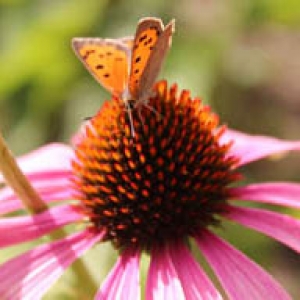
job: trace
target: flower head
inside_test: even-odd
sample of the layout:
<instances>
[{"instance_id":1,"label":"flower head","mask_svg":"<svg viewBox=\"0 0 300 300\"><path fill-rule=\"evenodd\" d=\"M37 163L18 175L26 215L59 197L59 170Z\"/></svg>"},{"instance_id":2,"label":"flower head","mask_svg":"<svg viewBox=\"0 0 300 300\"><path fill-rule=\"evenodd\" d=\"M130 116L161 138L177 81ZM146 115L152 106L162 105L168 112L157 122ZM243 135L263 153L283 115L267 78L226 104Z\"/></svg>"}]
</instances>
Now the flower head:
<instances>
[{"instance_id":1,"label":"flower head","mask_svg":"<svg viewBox=\"0 0 300 300\"><path fill-rule=\"evenodd\" d=\"M300 185L293 183L265 183L234 187L235 182L240 178L239 166L275 153L300 149L300 142L290 142L264 137L250 136L230 130L218 125L218 118L198 99L192 99L187 91L178 92L176 86L168 87L165 81L157 84L146 106L140 106L132 109L132 117L135 134L132 135L129 115L116 97L105 104L94 118L90 120L76 140L75 151L63 145L48 146L20 159L20 165L45 202L57 202L71 198L78 199L75 205L61 204L33 217L4 218L0 220L0 246L5 247L32 239L73 222L84 221L87 229L63 239L40 246L3 264L0 268L0 294L4 299L17 298L35 299L45 293L50 286L74 260L99 241L110 241L120 252L119 259L96 295L96 299L140 299L139 274L140 253L147 251L151 257L145 293L147 299L222 299L221 295L196 261L187 245L190 239L194 239L217 276L230 299L290 299L285 291L262 269L211 231L226 218L259 231L287 245L296 251L300 252L300 222L288 216L266 210L234 206L230 200L239 199L300 208ZM0 193L0 212L5 213L21 208L18 200L9 189L5 188ZM7 229L13 234L7 236Z\"/></svg>"},{"instance_id":2,"label":"flower head","mask_svg":"<svg viewBox=\"0 0 300 300\"><path fill-rule=\"evenodd\" d=\"M191 99L186 90L178 98L175 85L169 91L164 81L158 85L158 94L149 100L150 111L146 106L133 111L135 137L131 135L127 112L120 105L117 100L106 104L88 125L86 134L76 148L76 158L73 163L76 198L82 200L84 212L88 217L96 230L105 231L105 239L111 240L117 248L126 248L134 246L143 249L149 249L160 244L166 244L175 239L183 240L211 224L216 224L218 215L226 209L225 202L229 195L228 185L237 179L236 165L237 161L235 157L228 155L229 143L221 145L219 141L223 129L217 129L218 119L197 99Z\"/></svg>"}]
</instances>

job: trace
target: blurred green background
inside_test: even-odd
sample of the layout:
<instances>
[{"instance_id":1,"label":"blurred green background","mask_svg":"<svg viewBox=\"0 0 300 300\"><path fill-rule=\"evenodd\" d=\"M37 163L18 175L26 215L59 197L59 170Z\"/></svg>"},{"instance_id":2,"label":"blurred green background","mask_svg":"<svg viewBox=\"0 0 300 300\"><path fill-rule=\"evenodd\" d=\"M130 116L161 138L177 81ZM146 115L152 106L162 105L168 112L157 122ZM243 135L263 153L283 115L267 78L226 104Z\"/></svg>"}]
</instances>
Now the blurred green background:
<instances>
[{"instance_id":1,"label":"blurred green background","mask_svg":"<svg viewBox=\"0 0 300 300\"><path fill-rule=\"evenodd\" d=\"M52 141L67 142L86 117L94 115L105 99L109 99L109 95L89 74L75 56L70 46L71 37L119 37L133 34L139 17L156 16L167 22L172 18L176 18L176 32L173 39L173 45L160 76L167 79L170 83L177 82L179 87L191 90L193 95L200 96L217 111L223 122L236 129L251 133L273 135L283 138L300 140L300 1L296 0L171 0L167 1L153 0L138 1L134 0L52 0L0 0L0 129L15 154L20 154ZM235 245L264 266L281 282L295 298L300 299L299 282L300 259L298 255L263 236L236 226L228 225L229 230L222 233ZM288 180L300 181L300 154L293 154L275 162L265 161L253 164L244 170L249 181ZM108 245L95 247L86 257L98 281L102 280L114 261L115 252ZM85 299L76 295L76 286L69 271L45 299ZM0 260L24 249L17 247L1 253Z\"/></svg>"}]
</instances>

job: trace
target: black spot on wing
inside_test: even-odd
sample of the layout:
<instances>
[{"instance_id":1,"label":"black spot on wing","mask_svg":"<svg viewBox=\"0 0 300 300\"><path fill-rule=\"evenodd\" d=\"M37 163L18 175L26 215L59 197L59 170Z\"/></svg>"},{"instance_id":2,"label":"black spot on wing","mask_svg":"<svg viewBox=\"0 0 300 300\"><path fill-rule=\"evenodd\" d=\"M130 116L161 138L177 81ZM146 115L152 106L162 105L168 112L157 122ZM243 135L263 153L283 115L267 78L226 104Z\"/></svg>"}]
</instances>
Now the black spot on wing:
<instances>
[{"instance_id":1,"label":"black spot on wing","mask_svg":"<svg viewBox=\"0 0 300 300\"><path fill-rule=\"evenodd\" d=\"M142 35L139 39L140 44L142 42L147 38L147 34Z\"/></svg>"},{"instance_id":2,"label":"black spot on wing","mask_svg":"<svg viewBox=\"0 0 300 300\"><path fill-rule=\"evenodd\" d=\"M147 46L153 42L153 39L151 37L146 41L144 42L144 46Z\"/></svg>"},{"instance_id":3,"label":"black spot on wing","mask_svg":"<svg viewBox=\"0 0 300 300\"><path fill-rule=\"evenodd\" d=\"M92 50L87 50L83 56L83 59L86 60L90 55L95 53L97 51L94 49L90 49Z\"/></svg>"}]
</instances>

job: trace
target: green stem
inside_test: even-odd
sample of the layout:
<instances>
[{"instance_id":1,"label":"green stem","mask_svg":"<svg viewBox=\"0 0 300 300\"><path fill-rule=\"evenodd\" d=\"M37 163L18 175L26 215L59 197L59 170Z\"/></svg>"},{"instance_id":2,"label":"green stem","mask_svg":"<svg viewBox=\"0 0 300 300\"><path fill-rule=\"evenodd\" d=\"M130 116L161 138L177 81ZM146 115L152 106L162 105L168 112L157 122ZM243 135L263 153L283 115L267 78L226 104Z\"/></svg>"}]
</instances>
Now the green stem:
<instances>
[{"instance_id":1,"label":"green stem","mask_svg":"<svg viewBox=\"0 0 300 300\"><path fill-rule=\"evenodd\" d=\"M95 293L99 287L99 283L97 283L92 275L82 260L83 259L78 259L72 264L71 268L74 273L75 273L77 282L77 292L80 293L80 299L91 299L91 295Z\"/></svg>"}]
</instances>

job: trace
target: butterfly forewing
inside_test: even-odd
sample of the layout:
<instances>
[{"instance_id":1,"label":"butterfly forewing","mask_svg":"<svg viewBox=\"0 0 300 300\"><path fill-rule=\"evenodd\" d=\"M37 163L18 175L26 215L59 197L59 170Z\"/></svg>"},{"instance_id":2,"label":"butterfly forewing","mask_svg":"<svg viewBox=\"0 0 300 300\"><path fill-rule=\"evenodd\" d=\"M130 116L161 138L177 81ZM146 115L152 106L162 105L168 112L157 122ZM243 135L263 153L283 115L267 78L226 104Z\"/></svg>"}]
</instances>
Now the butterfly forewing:
<instances>
[{"instance_id":1,"label":"butterfly forewing","mask_svg":"<svg viewBox=\"0 0 300 300\"><path fill-rule=\"evenodd\" d=\"M129 79L129 90L131 95L134 100L138 100L138 97L140 93L140 83L141 77L147 65L147 63L163 30L163 25L160 19L150 18L145 18L140 21L137 28L133 44L131 62L131 67Z\"/></svg>"},{"instance_id":2,"label":"butterfly forewing","mask_svg":"<svg viewBox=\"0 0 300 300\"><path fill-rule=\"evenodd\" d=\"M122 41L115 40L92 38L74 38L72 41L74 51L89 71L96 79L99 82L111 93L117 96L121 96L125 89L128 83L129 63L130 51L127 44L120 42Z\"/></svg>"},{"instance_id":3,"label":"butterfly forewing","mask_svg":"<svg viewBox=\"0 0 300 300\"><path fill-rule=\"evenodd\" d=\"M153 86L161 68L162 64L171 45L172 41L172 35L174 31L174 20L172 20L165 28L158 38L154 48L151 53L140 79L139 86L137 93L137 99L142 102L148 97L151 92Z\"/></svg>"}]
</instances>

